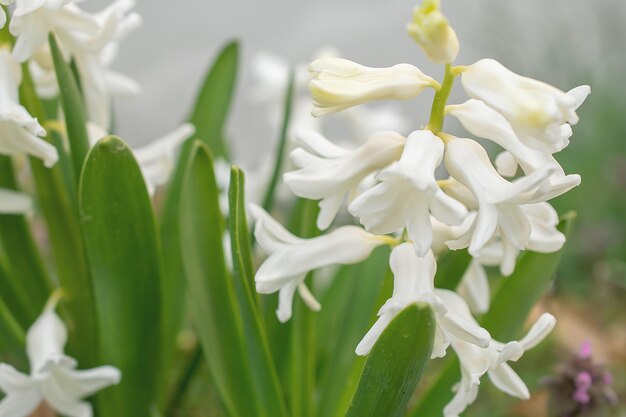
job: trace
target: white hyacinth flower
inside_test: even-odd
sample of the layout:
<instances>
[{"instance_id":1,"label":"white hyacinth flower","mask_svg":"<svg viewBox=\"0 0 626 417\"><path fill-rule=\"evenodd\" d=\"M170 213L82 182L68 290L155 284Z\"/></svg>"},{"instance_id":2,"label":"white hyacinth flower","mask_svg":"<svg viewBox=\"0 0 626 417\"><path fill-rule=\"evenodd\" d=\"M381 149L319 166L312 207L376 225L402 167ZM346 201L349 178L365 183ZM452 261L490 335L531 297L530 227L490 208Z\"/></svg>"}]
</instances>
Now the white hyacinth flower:
<instances>
[{"instance_id":1,"label":"white hyacinth flower","mask_svg":"<svg viewBox=\"0 0 626 417\"><path fill-rule=\"evenodd\" d=\"M439 85L435 80L424 74L416 67L409 64L400 64L387 68L370 68L345 59L337 58L326 58L313 61L309 68L314 77L309 85L315 106L313 113L315 117L344 110L354 106L373 101L388 99L410 99L421 93L423 89L430 87L438 89Z\"/></svg>"},{"instance_id":2,"label":"white hyacinth flower","mask_svg":"<svg viewBox=\"0 0 626 417\"><path fill-rule=\"evenodd\" d=\"M580 176L576 174L565 175L563 169L553 156L527 146L519 139L508 121L499 113L479 100L472 99L460 105L450 105L446 107L446 113L456 117L469 132L478 137L491 140L506 150L496 158L496 166L502 175L510 177L515 176L519 164L525 174L529 175L541 168L549 166L554 168L554 172L549 179L549 199L559 196L580 184Z\"/></svg>"},{"instance_id":3,"label":"white hyacinth flower","mask_svg":"<svg viewBox=\"0 0 626 417\"><path fill-rule=\"evenodd\" d=\"M566 92L542 82L515 74L493 59L483 59L465 68L462 74L462 83L465 90L470 97L481 100L504 116L522 142L532 148L551 154L562 149L569 143L570 127L578 122L576 111L590 93L590 87L586 85L580 86Z\"/></svg>"},{"instance_id":4,"label":"white hyacinth flower","mask_svg":"<svg viewBox=\"0 0 626 417\"><path fill-rule=\"evenodd\" d=\"M451 249L459 249L469 246L469 251L472 256L479 256L482 249L499 232L506 251L518 251L524 249L530 239L531 227L527 217L520 206L546 200L546 181L555 172L554 167L543 167L529 175L511 183L500 176L492 165L486 152L477 142L467 139L452 138L448 141L445 157L445 165L452 177L472 192L478 204L478 211L474 223L464 236L448 244Z\"/></svg>"},{"instance_id":5,"label":"white hyacinth flower","mask_svg":"<svg viewBox=\"0 0 626 417\"><path fill-rule=\"evenodd\" d=\"M299 148L293 151L291 155L292 161L301 169L284 174L284 180L293 193L301 197L314 200L321 200L319 204L321 209L317 221L318 228L324 230L330 226L346 196L353 197L359 184L369 175L387 166L400 157L406 139L401 135L395 132L379 132L371 136L365 144L352 151L341 148L324 138L321 134L311 131L298 133L300 142L306 148Z\"/></svg>"},{"instance_id":6,"label":"white hyacinth flower","mask_svg":"<svg viewBox=\"0 0 626 417\"><path fill-rule=\"evenodd\" d=\"M390 266L394 276L394 285L392 297L382 306L378 313L379 318L357 346L356 352L359 356L368 354L386 327L401 310L413 303L425 303L431 306L437 318L437 326L432 356L434 358L444 356L452 337L456 337L478 346L487 347L491 338L488 332L472 320L468 320L452 310L449 310L445 300L439 297L438 292L434 287L434 280L437 264L432 251L428 252L425 257L418 257L410 243L403 243L393 249L390 259Z\"/></svg>"},{"instance_id":7,"label":"white hyacinth flower","mask_svg":"<svg viewBox=\"0 0 626 417\"><path fill-rule=\"evenodd\" d=\"M13 54L19 62L24 62L30 58L47 43L49 33L55 33L64 41L70 40L70 36L73 31L84 33L88 36L94 36L98 30L97 24L93 20L90 15L82 11L74 5L72 0L15 0L15 9L11 17L10 28L11 33L16 37L16 41Z\"/></svg>"},{"instance_id":8,"label":"white hyacinth flower","mask_svg":"<svg viewBox=\"0 0 626 417\"><path fill-rule=\"evenodd\" d=\"M250 205L250 214L256 221L254 235L260 247L269 256L259 268L255 276L256 288L259 293L269 294L279 291L279 304L276 317L282 322L289 320L292 314L293 297L297 289L305 303L313 310L320 310L320 305L303 282L308 272L327 266L339 264L354 264L366 259L377 246L390 243L390 238L370 234L357 227L351 226L341 227L326 235L308 239L303 239L295 236L288 231L259 206Z\"/></svg>"},{"instance_id":9,"label":"white hyacinth flower","mask_svg":"<svg viewBox=\"0 0 626 417\"><path fill-rule=\"evenodd\" d=\"M439 0L424 0L421 6L414 9L413 16L413 22L408 24L407 29L410 35L423 50L431 62L438 64L446 64L455 60L459 52L460 46L456 33L450 26L446 17L441 13L439 5Z\"/></svg>"},{"instance_id":10,"label":"white hyacinth flower","mask_svg":"<svg viewBox=\"0 0 626 417\"><path fill-rule=\"evenodd\" d=\"M505 344L492 339L487 347L480 347L452 336L451 345L459 357L461 372L461 380L456 389L456 394L449 404L444 408L444 417L458 417L477 397L481 377L486 373L498 389L512 396L522 399L528 399L530 395L528 389L522 380L507 362L519 360L525 352L539 344L551 331L557 322L552 314L544 313L532 327L525 337L518 341L509 342ZM456 308L455 312L470 322L476 323L459 294L446 290L437 290L437 293L451 309Z\"/></svg>"},{"instance_id":11,"label":"white hyacinth flower","mask_svg":"<svg viewBox=\"0 0 626 417\"><path fill-rule=\"evenodd\" d=\"M32 199L28 195L11 190L0 188L0 214L24 214L32 211L33 207Z\"/></svg>"},{"instance_id":12,"label":"white hyacinth flower","mask_svg":"<svg viewBox=\"0 0 626 417\"><path fill-rule=\"evenodd\" d=\"M407 139L401 159L382 171L376 176L381 182L357 197L350 205L349 211L358 218L368 231L378 234L384 234L396 232L406 228L418 256L425 256L431 247L433 236L430 214L446 224L460 225L467 213L465 206L443 192L439 187L435 178L435 170L442 162L444 151L443 141L429 130L416 130Z\"/></svg>"},{"instance_id":13,"label":"white hyacinth flower","mask_svg":"<svg viewBox=\"0 0 626 417\"><path fill-rule=\"evenodd\" d=\"M119 384L121 377L120 370L110 366L104 366L88 370L77 370L77 361L63 353L67 338L67 331L64 324L51 307L47 307L43 313L35 322L29 330L26 337L27 353L30 365L30 375L23 374L7 364L0 364L0 389L7 394L0 404L0 417L28 417L44 402L56 412L68 417L91 417L93 413L92 406L87 402L82 400L109 386Z\"/></svg>"},{"instance_id":14,"label":"white hyacinth flower","mask_svg":"<svg viewBox=\"0 0 626 417\"><path fill-rule=\"evenodd\" d=\"M183 143L195 133L195 127L191 124L185 123L173 131L143 146L133 148L132 151L140 167L150 195L153 195L157 187L166 184L170 177L175 167L178 150ZM101 138L110 135L107 131L94 123L87 123L88 133L91 146L95 145Z\"/></svg>"},{"instance_id":15,"label":"white hyacinth flower","mask_svg":"<svg viewBox=\"0 0 626 417\"><path fill-rule=\"evenodd\" d=\"M58 161L58 154L56 148L42 138L47 134L36 118L32 117L24 107L19 104L18 89L22 79L22 72L19 64L13 57L8 49L0 47L0 154L12 155L25 153L41 159L46 166L50 167Z\"/></svg>"}]
</instances>

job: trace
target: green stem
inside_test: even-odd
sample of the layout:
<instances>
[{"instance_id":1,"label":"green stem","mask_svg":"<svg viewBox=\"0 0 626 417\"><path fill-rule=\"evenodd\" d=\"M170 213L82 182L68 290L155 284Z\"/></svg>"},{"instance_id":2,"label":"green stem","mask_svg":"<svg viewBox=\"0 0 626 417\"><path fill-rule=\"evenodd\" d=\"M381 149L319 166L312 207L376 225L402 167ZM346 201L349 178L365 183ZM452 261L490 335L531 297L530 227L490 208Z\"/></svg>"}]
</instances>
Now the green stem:
<instances>
[{"instance_id":1,"label":"green stem","mask_svg":"<svg viewBox=\"0 0 626 417\"><path fill-rule=\"evenodd\" d=\"M181 412L180 408L183 403L187 389L192 381L200 366L203 360L203 352L199 343L198 345L191 354L178 382L177 382L173 392L172 397L167 407L165 415L167 417L173 417L177 415Z\"/></svg>"},{"instance_id":2,"label":"green stem","mask_svg":"<svg viewBox=\"0 0 626 417\"><path fill-rule=\"evenodd\" d=\"M429 123L428 127L434 134L441 132L443 126L445 114L445 107L451 91L454 81L455 75L451 66L451 64L446 64L444 79L440 89L435 95L433 101Z\"/></svg>"}]
</instances>

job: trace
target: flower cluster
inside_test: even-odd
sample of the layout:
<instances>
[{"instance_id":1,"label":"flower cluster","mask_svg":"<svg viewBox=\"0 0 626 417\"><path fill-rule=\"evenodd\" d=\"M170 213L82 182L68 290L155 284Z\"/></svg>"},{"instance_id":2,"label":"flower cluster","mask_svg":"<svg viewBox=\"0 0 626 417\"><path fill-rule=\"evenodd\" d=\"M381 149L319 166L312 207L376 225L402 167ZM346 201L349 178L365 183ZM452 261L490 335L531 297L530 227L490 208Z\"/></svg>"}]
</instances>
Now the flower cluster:
<instances>
[{"instance_id":1,"label":"flower cluster","mask_svg":"<svg viewBox=\"0 0 626 417\"><path fill-rule=\"evenodd\" d=\"M578 353L560 365L556 375L548 378L543 382L550 388L550 396L549 405L551 414L560 417L588 416L603 415L606 410L619 402L613 387L613 377L610 371L602 364L596 363L592 356L592 347L590 342L585 342Z\"/></svg>"},{"instance_id":2,"label":"flower cluster","mask_svg":"<svg viewBox=\"0 0 626 417\"><path fill-rule=\"evenodd\" d=\"M117 0L99 13L89 13L81 9L75 0L42 0L38 1L16 0L1 0L0 5L13 5L9 21L4 8L0 7L0 30L7 25L14 45L6 39L0 39L0 155L27 154L40 159L50 168L59 160L58 150L46 140L46 129L20 104L18 92L23 79L23 68L30 73L39 97L54 99L59 93L54 65L48 40L49 33L57 39L62 52L67 60L71 60L75 65L88 112L89 131L92 144L107 134L112 121L112 102L115 97L138 95L140 87L131 79L110 69L119 48L119 43L142 22L140 16L132 11L135 2L131 0ZM175 149L195 132L192 125L183 125L170 134L154 141L152 145L134 150L144 174L149 191L153 192L156 187L165 183L172 171L175 160ZM61 114L47 115L52 118L61 118Z\"/></svg>"},{"instance_id":3,"label":"flower cluster","mask_svg":"<svg viewBox=\"0 0 626 417\"><path fill-rule=\"evenodd\" d=\"M587 85L565 92L539 81L515 74L493 59L483 59L469 66L451 66L460 46L455 33L441 13L437 0L428 0L414 12L414 20L407 29L432 62L446 64L444 80L441 84L411 64L400 64L385 68L371 68L340 58L320 58L310 65L314 117L339 112L365 103L389 99L404 100L416 97L429 88L435 92L429 124L405 136L394 131L379 131L353 150L341 147L316 132L302 131L298 133L299 147L290 154L297 169L284 175L285 184L298 196L319 201L318 229L327 230L344 204L365 230L352 226L339 227L328 234L309 240L294 237L256 206L251 212L257 220L255 234L260 247L270 255L256 275L257 290L263 293L280 292L278 316L282 322L290 318L292 301L296 288L309 307L320 307L302 281L307 272L330 264L352 264L366 259L376 245L392 245L390 265L394 275L394 294L379 310L379 318L356 348L357 355L367 354L388 323L406 306L416 302L429 303L438 319L433 357L443 357L450 345L460 359L462 377L454 398L443 411L446 417L458 416L476 397L481 377L486 373L500 390L523 399L530 396L525 384L506 362L518 360L524 352L538 344L555 326L555 317L545 313L522 340L504 343L494 340L472 315L489 309L490 294L484 265L497 265L504 276L512 274L521 251L554 252L561 248L566 238L557 230L558 215L548 201L580 184L579 175L567 175L552 155L566 147L578 118L575 112L591 91ZM456 292L434 288L437 257L445 250L467 250L473 259ZM455 117L472 137L489 140L501 149L493 163L486 149L475 139L455 136L443 129L445 117ZM469 99L461 104L446 104L455 78L459 77Z\"/></svg>"}]
</instances>

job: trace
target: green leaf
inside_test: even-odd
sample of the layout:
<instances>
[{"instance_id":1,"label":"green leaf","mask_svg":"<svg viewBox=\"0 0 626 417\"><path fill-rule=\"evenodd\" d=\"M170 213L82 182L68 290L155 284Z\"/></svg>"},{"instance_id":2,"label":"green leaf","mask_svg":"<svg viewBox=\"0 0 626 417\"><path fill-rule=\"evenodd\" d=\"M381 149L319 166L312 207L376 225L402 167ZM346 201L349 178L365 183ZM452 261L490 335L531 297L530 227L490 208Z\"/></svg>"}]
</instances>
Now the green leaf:
<instances>
[{"instance_id":1,"label":"green leaf","mask_svg":"<svg viewBox=\"0 0 626 417\"><path fill-rule=\"evenodd\" d=\"M216 157L228 159L229 152L224 133L224 129L233 96L236 83L238 66L239 44L234 40L224 47L211 67L199 92L189 120L196 128L196 137L206 144Z\"/></svg>"},{"instance_id":2,"label":"green leaf","mask_svg":"<svg viewBox=\"0 0 626 417\"><path fill-rule=\"evenodd\" d=\"M86 107L77 81L74 77L71 67L65 60L59 48L54 35L50 33L49 38L49 43L54 65L60 93L60 99L64 114L71 156L74 168L75 178L79 176L86 156L89 149L89 139L86 126L87 118Z\"/></svg>"},{"instance_id":3,"label":"green leaf","mask_svg":"<svg viewBox=\"0 0 626 417\"><path fill-rule=\"evenodd\" d=\"M161 332L161 267L161 258L153 211L142 173L130 150L120 138L109 136L99 141L88 155L80 181L79 194L81 220L93 279L100 336L100 362L118 367L124 375L121 384L101 393L98 400L99 414L104 417L141 417L150 415L150 409L154 406L159 376Z\"/></svg>"},{"instance_id":4,"label":"green leaf","mask_svg":"<svg viewBox=\"0 0 626 417\"><path fill-rule=\"evenodd\" d=\"M283 169L283 165L288 139L289 124L290 122L292 112L294 92L294 72L291 70L289 77L284 99L283 116L277 150L275 154L276 158L274 168L266 193L264 197L263 206L266 211L270 212L274 203L276 189Z\"/></svg>"},{"instance_id":5,"label":"green leaf","mask_svg":"<svg viewBox=\"0 0 626 417\"><path fill-rule=\"evenodd\" d=\"M286 388L291 416L310 417L315 416L316 365L317 361L316 328L317 313L309 309L300 297L294 297L293 306L293 316L289 324L289 332L283 333L287 338L289 359L287 367L287 384ZM291 230L303 238L311 238L321 234L316 225L316 220L319 210L317 202L310 200L298 199L295 204L295 209L292 214L292 218L290 222ZM312 289L313 273L309 273L305 281L308 287Z\"/></svg>"},{"instance_id":6,"label":"green leaf","mask_svg":"<svg viewBox=\"0 0 626 417\"><path fill-rule=\"evenodd\" d=\"M168 189L161 220L160 230L164 253L168 254L164 260L165 283L163 295L164 323L164 340L163 345L164 365L168 367L174 348L174 342L182 322L185 303L185 282L180 240L179 213L182 183L188 165L192 142L188 140L183 147ZM237 72L239 44L232 42L223 48L208 72L195 104L190 120L196 127L196 135L218 155L227 155L226 148L223 142L225 124L232 99Z\"/></svg>"},{"instance_id":7,"label":"green leaf","mask_svg":"<svg viewBox=\"0 0 626 417\"><path fill-rule=\"evenodd\" d=\"M232 167L229 194L229 203L230 211L229 220L234 281L237 297L237 302L242 318L244 338L252 372L252 380L256 394L265 415L278 417L287 415L274 362L271 355L262 317L258 309L254 287L254 274L252 262L250 243L250 235L246 215L244 197L244 174L238 167Z\"/></svg>"},{"instance_id":8,"label":"green leaf","mask_svg":"<svg viewBox=\"0 0 626 417\"><path fill-rule=\"evenodd\" d=\"M355 354L355 348L370 326L371 317L375 316L379 306L378 299L388 269L389 249L385 247L377 248L367 260L359 264L342 267L336 275L321 301L323 308L320 312L317 325L319 337L318 346L320 353L318 363L321 368L319 374L320 398L318 416L327 416L344 415L351 397L349 395L346 402L342 402L346 389L354 393L358 380L350 378L356 363L365 361Z\"/></svg>"},{"instance_id":9,"label":"green leaf","mask_svg":"<svg viewBox=\"0 0 626 417\"><path fill-rule=\"evenodd\" d=\"M6 286L2 284L3 290L2 295L23 327L31 326L43 308L51 292L52 285L42 263L38 248L33 240L29 226L23 215L14 215L0 214L0 238L6 257L5 267L7 278ZM0 187L14 190L18 189L12 162L8 156L0 156Z\"/></svg>"},{"instance_id":10,"label":"green leaf","mask_svg":"<svg viewBox=\"0 0 626 417\"><path fill-rule=\"evenodd\" d=\"M516 265L515 272L508 278L501 277L503 283L495 294L490 308L481 321L481 325L489 331L494 339L505 342L515 338L521 329L531 309L551 283L564 249L557 252L548 254L529 252L523 255ZM453 395L451 390L454 384L458 382L460 374L458 361L455 357L445 368L429 388L422 395L416 406L411 412L410 417L439 417L446 404L451 400ZM567 213L557 228L568 237L575 217L573 213Z\"/></svg>"},{"instance_id":11,"label":"green leaf","mask_svg":"<svg viewBox=\"0 0 626 417\"><path fill-rule=\"evenodd\" d=\"M4 300L8 300L7 294L3 291L0 301L0 333L2 336L0 339L0 350L3 355L9 354L9 358L4 358L5 362L9 360L15 365L21 365L25 366L27 362L26 359L24 346L25 342L25 333L24 328L16 319L12 311L7 306ZM0 283L9 279L6 273L2 257L0 257Z\"/></svg>"},{"instance_id":12,"label":"green leaf","mask_svg":"<svg viewBox=\"0 0 626 417\"><path fill-rule=\"evenodd\" d=\"M431 309L427 306L419 306L415 304L407 307L395 317L383 332L373 348L367 359L364 370L346 417L394 417L404 415L408 402L416 388L430 358L432 351L436 321Z\"/></svg>"},{"instance_id":13,"label":"green leaf","mask_svg":"<svg viewBox=\"0 0 626 417\"><path fill-rule=\"evenodd\" d=\"M435 278L435 287L443 289L456 290L460 282L472 259L467 250L462 250L448 251L437 261L437 270Z\"/></svg>"},{"instance_id":14,"label":"green leaf","mask_svg":"<svg viewBox=\"0 0 626 417\"><path fill-rule=\"evenodd\" d=\"M216 182L212 158L206 146L197 140L192 150L182 189L180 217L181 244L192 318L201 343L211 376L227 414L235 417L260 416L251 383L248 360L244 346L241 318L238 313L233 282L225 263L225 256L222 245L224 229L222 216L219 205L219 193Z\"/></svg>"},{"instance_id":15,"label":"green leaf","mask_svg":"<svg viewBox=\"0 0 626 417\"><path fill-rule=\"evenodd\" d=\"M57 275L64 293L64 305L69 313L66 321L70 333L68 351L84 367L97 366L96 356L97 344L97 325L90 272L87 263L86 254L80 228L77 203L76 188L73 184L70 190L66 185L60 163L51 168L46 168L40 159L29 158L38 198L38 202L46 222ZM22 65L23 79L20 89L20 101L33 116L37 117L40 123L46 125L46 115L43 107L36 94L27 66ZM54 143L62 159L65 151L59 142Z\"/></svg>"}]
</instances>

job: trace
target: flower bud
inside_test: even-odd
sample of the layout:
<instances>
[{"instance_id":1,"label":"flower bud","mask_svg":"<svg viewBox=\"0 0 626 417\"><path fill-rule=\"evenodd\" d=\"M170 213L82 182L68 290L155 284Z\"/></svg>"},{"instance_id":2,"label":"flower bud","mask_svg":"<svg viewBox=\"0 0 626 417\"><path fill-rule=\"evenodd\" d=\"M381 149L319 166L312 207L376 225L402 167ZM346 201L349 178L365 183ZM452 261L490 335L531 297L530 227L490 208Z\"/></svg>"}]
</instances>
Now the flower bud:
<instances>
[{"instance_id":1,"label":"flower bud","mask_svg":"<svg viewBox=\"0 0 626 417\"><path fill-rule=\"evenodd\" d=\"M459 42L455 32L449 25L448 19L440 12L439 5L439 0L425 0L420 7L415 8L413 14L413 22L408 24L407 29L409 33L418 45L422 48L429 59L433 62L439 64L446 64L455 60L459 51Z\"/></svg>"}]
</instances>

